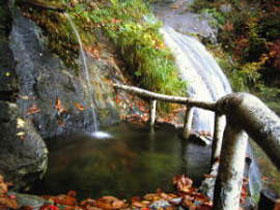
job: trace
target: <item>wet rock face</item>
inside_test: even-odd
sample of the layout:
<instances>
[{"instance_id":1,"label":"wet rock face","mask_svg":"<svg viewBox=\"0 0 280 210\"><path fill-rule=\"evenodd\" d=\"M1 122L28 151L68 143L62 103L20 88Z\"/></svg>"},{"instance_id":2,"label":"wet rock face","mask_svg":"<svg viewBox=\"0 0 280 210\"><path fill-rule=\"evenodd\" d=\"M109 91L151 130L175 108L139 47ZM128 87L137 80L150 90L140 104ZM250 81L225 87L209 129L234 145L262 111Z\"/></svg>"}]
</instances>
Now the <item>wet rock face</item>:
<instances>
[{"instance_id":1,"label":"wet rock face","mask_svg":"<svg viewBox=\"0 0 280 210\"><path fill-rule=\"evenodd\" d=\"M93 124L91 110L85 110L81 111L75 108L75 103L80 103L84 107L89 107L89 104L83 103L85 101L85 93L81 82L74 76L74 72L64 67L60 59L51 54L46 50L42 41L43 38L40 31L33 22L21 16L20 12L16 10L11 37L11 46L15 59L17 63L16 68L16 72L20 81L20 89L18 103L20 108L20 112L28 119L32 119L36 128L43 138L48 138L52 136L59 135L78 129L86 128ZM37 107L37 112L30 112L31 107ZM58 108L59 100L61 103Z\"/></svg>"},{"instance_id":2,"label":"wet rock face","mask_svg":"<svg viewBox=\"0 0 280 210\"><path fill-rule=\"evenodd\" d=\"M18 86L16 80L15 68L13 56L11 49L9 47L9 35L12 25L12 21L10 12L8 8L8 3L7 5L6 1L1 1L0 4L0 59L0 100L13 100L14 98L14 93L18 91Z\"/></svg>"},{"instance_id":3,"label":"wet rock face","mask_svg":"<svg viewBox=\"0 0 280 210\"><path fill-rule=\"evenodd\" d=\"M209 23L213 18L209 16L202 15L193 13L189 9L190 5L192 4L193 0L166 0L164 1L158 1L154 6L154 11L157 17L167 26L171 27L175 30L181 33L186 34L194 34L199 35L207 39L213 43L216 43L217 39L216 37L217 35L218 29L213 27Z\"/></svg>"},{"instance_id":4,"label":"wet rock face","mask_svg":"<svg viewBox=\"0 0 280 210\"><path fill-rule=\"evenodd\" d=\"M17 104L15 103L17 94L19 89L19 83L15 69L16 64L15 62L13 53L10 47L10 35L13 21L8 2L2 0L0 3L0 71L0 149L0 174L4 175L6 179L14 183L16 189L27 185L34 179L40 177L46 169L47 161L47 151L45 143L35 130L32 125L21 118Z\"/></svg>"},{"instance_id":5,"label":"wet rock face","mask_svg":"<svg viewBox=\"0 0 280 210\"><path fill-rule=\"evenodd\" d=\"M47 151L45 143L32 126L19 117L18 108L16 104L4 101L0 101L0 127L1 131L0 136L0 174L3 174L8 180L13 182L16 188L20 187L25 186L35 179L41 176L45 172L47 163Z\"/></svg>"},{"instance_id":6,"label":"wet rock face","mask_svg":"<svg viewBox=\"0 0 280 210\"><path fill-rule=\"evenodd\" d=\"M17 9L15 15L11 37L11 46L16 64L16 72L20 81L20 89L18 101L21 113L25 118L32 119L35 127L44 139L59 135L64 135L72 132L85 130L92 131L94 122L90 101L86 78L82 70L82 64L80 69L74 69L66 68L60 58L49 51L46 47L46 37L42 36L42 31L30 20L23 17ZM94 88L103 82L96 79L99 73L97 69L103 74L108 70L105 64L99 63L88 59L91 82L96 101L95 105L96 111L100 112L99 117L103 119L98 122L105 122L110 125L110 119L118 119L114 105L105 99L105 102L101 102L104 97L104 87L101 85L99 93ZM33 106L38 110L34 113L29 113ZM107 98L110 97L108 92Z\"/></svg>"}]
</instances>

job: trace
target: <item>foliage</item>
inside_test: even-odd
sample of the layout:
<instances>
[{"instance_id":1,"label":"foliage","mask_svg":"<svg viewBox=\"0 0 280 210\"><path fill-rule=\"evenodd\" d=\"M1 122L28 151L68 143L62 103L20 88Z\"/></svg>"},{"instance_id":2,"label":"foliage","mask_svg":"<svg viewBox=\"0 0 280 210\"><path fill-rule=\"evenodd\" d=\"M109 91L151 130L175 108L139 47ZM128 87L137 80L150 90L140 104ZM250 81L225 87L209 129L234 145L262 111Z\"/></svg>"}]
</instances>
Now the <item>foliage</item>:
<instances>
[{"instance_id":1,"label":"foliage","mask_svg":"<svg viewBox=\"0 0 280 210\"><path fill-rule=\"evenodd\" d=\"M115 45L128 65L129 72L143 88L162 93L179 95L185 92L185 84L178 79L176 67L171 53L165 46L158 30L160 25L151 15L149 11L149 6L142 0L111 0L97 1L75 0L57 0L57 2L64 4L67 10L67 12L75 23L85 46L96 46L103 36L109 38ZM73 66L78 55L78 50L77 41L73 34L72 30L64 15L46 11L43 11L43 14L36 11L25 10L26 15L36 21L45 31L49 39L49 46L59 55L60 55L69 66Z\"/></svg>"},{"instance_id":2,"label":"foliage","mask_svg":"<svg viewBox=\"0 0 280 210\"><path fill-rule=\"evenodd\" d=\"M239 90L242 82L245 86L253 87L258 83L264 81L268 84L274 84L279 87L280 69L280 44L279 40L280 30L280 22L279 18L280 10L280 5L275 1L262 1L258 0L250 1L249 0L243 1L216 0L211 2L206 0L197 0L192 7L196 11L206 12L216 19L216 25L219 29L218 41L222 44L222 50L225 51L230 62L236 63L233 65L226 65L232 69L230 69L232 80L237 81L237 88ZM225 12L225 7L229 8Z\"/></svg>"}]
</instances>

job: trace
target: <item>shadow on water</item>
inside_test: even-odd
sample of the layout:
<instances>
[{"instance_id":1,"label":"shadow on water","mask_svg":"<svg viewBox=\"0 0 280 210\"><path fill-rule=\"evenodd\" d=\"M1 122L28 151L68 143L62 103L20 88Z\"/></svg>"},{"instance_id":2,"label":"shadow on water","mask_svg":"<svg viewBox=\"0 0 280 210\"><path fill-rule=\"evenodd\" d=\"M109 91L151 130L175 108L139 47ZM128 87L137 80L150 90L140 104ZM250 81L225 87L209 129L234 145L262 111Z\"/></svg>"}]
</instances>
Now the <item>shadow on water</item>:
<instances>
[{"instance_id":1,"label":"shadow on water","mask_svg":"<svg viewBox=\"0 0 280 210\"><path fill-rule=\"evenodd\" d=\"M185 173L189 176L194 179L197 186L209 168L210 152L210 148L192 144L181 140L178 136L178 131L170 127L159 128L151 131L149 127L142 127L126 124L122 124L105 130L113 136L108 139L97 139L89 135L77 134L73 136L48 141L52 143L50 143L49 169L44 179L41 183L37 183L34 187L33 193L40 194L54 194L65 193L69 190L77 190L80 198L91 197L96 197L104 195L115 195L122 198L126 198L136 195L142 195L149 192L153 192L158 188L168 191L172 191L171 181L172 177L178 174Z\"/></svg>"}]
</instances>

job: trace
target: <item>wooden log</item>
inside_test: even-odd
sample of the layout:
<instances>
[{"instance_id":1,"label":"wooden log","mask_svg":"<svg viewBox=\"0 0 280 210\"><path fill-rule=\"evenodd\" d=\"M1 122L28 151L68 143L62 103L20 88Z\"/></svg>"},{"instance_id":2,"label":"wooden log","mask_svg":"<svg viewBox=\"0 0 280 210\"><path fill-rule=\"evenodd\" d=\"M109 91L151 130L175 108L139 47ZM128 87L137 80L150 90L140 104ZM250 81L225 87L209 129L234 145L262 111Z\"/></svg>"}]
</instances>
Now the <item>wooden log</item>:
<instances>
[{"instance_id":1,"label":"wooden log","mask_svg":"<svg viewBox=\"0 0 280 210\"><path fill-rule=\"evenodd\" d=\"M185 97L173 96L162 94L156 93L146 90L136 87L129 86L125 85L118 84L114 84L114 87L120 89L137 94L141 96L156 99L162 101L168 102L181 104L185 104L191 106L195 106L204 109L214 111L216 110L216 107L214 102L201 101Z\"/></svg>"},{"instance_id":2,"label":"wooden log","mask_svg":"<svg viewBox=\"0 0 280 210\"><path fill-rule=\"evenodd\" d=\"M221 115L217 113L215 113L215 124L213 140L212 147L211 163L214 164L215 161L219 159L221 151L223 135L226 123L226 119L225 116Z\"/></svg>"},{"instance_id":3,"label":"wooden log","mask_svg":"<svg viewBox=\"0 0 280 210\"><path fill-rule=\"evenodd\" d=\"M261 100L254 96L250 94L246 93L232 93L218 100L216 107L218 112L227 115L227 122L229 121L233 124L238 125L244 129L249 135L265 152L273 163L280 169L280 118L264 104Z\"/></svg>"},{"instance_id":4,"label":"wooden log","mask_svg":"<svg viewBox=\"0 0 280 210\"><path fill-rule=\"evenodd\" d=\"M153 127L155 123L156 117L156 111L157 101L153 99L151 100L150 101L150 126Z\"/></svg>"},{"instance_id":5,"label":"wooden log","mask_svg":"<svg viewBox=\"0 0 280 210\"><path fill-rule=\"evenodd\" d=\"M184 137L182 138L188 139L189 139L189 138L191 134L192 125L193 115L193 110L191 106L189 106L186 111L184 124L182 136Z\"/></svg>"},{"instance_id":6,"label":"wooden log","mask_svg":"<svg viewBox=\"0 0 280 210\"><path fill-rule=\"evenodd\" d=\"M225 129L222 148L221 153L220 164L214 192L214 210L239 210L240 200L241 191L243 182L243 176L245 164L246 151L248 140L248 136L242 128L237 125L227 121L227 124Z\"/></svg>"}]
</instances>

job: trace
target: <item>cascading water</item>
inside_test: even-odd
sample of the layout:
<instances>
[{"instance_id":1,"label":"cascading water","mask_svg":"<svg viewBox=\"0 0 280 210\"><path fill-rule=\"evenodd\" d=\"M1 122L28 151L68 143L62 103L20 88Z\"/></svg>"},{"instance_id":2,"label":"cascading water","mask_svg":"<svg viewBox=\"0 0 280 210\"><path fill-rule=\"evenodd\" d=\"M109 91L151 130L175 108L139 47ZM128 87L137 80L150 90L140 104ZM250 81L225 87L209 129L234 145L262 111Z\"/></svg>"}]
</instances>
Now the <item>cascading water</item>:
<instances>
[{"instance_id":1,"label":"cascading water","mask_svg":"<svg viewBox=\"0 0 280 210\"><path fill-rule=\"evenodd\" d=\"M199 41L193 37L181 34L177 32L173 29L167 26L161 28L161 34L163 34L165 42L174 54L181 78L188 83L188 94L191 98L202 99L208 101L215 101L221 97L231 92L231 87L226 77L218 65L213 57ZM208 131L212 136L214 125L214 114L211 112L196 108L194 108L194 114L193 127L196 132Z\"/></svg>"},{"instance_id":2,"label":"cascading water","mask_svg":"<svg viewBox=\"0 0 280 210\"><path fill-rule=\"evenodd\" d=\"M79 45L80 51L80 55L82 60L83 72L85 76L86 80L87 88L88 89L87 93L88 97L87 95L90 105L90 107L92 111L94 127L93 133L91 134L93 137L100 138L108 138L112 137L108 134L101 131L98 131L98 127L97 118L94 105L93 92L93 91L92 87L90 83L90 79L88 67L85 53L83 49L83 45L79 34L74 23L69 15L70 14L64 13L65 16L69 22L75 35Z\"/></svg>"},{"instance_id":3,"label":"cascading water","mask_svg":"<svg viewBox=\"0 0 280 210\"><path fill-rule=\"evenodd\" d=\"M181 78L188 83L188 87L187 91L190 97L207 101L215 101L232 91L230 84L223 72L213 57L201 43L196 38L176 32L175 30L167 26L161 27L161 29L166 45L170 48L175 58ZM214 121L214 114L211 112L196 108L194 108L193 128L195 132L199 132L206 131L213 135ZM246 151L248 152L250 159L250 163L248 163L248 175L250 180L249 185L249 189L252 197L257 196L261 188L260 174L259 169L254 159L250 145Z\"/></svg>"}]
</instances>

